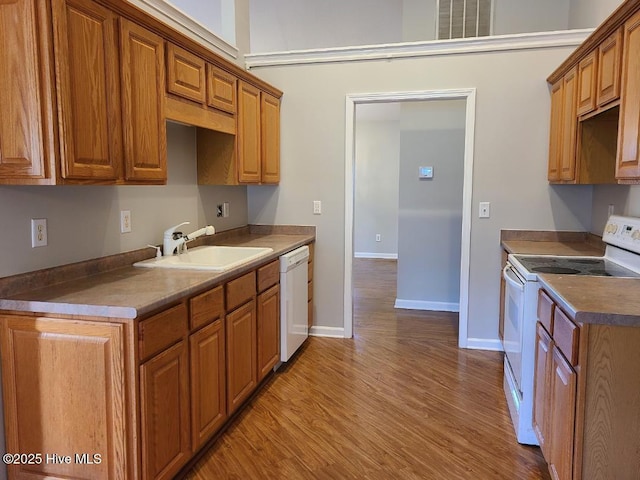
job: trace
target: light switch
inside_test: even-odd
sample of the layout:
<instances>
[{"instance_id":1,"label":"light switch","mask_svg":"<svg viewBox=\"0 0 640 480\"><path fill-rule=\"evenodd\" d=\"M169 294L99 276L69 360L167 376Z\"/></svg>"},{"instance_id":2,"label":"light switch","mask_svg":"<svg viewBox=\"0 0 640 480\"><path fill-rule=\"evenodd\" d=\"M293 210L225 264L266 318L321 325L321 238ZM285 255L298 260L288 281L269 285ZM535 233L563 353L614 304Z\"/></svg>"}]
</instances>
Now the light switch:
<instances>
[{"instance_id":1,"label":"light switch","mask_svg":"<svg viewBox=\"0 0 640 480\"><path fill-rule=\"evenodd\" d=\"M479 205L479 218L490 218L490 202L480 202Z\"/></svg>"}]
</instances>

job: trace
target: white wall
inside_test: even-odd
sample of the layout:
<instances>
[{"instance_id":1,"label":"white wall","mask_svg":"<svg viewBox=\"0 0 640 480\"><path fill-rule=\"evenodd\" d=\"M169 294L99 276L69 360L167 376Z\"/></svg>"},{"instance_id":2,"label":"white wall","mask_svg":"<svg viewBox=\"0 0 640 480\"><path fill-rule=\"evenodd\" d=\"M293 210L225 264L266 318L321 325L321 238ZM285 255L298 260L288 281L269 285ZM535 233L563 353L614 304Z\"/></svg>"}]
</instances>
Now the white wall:
<instances>
[{"instance_id":1,"label":"white wall","mask_svg":"<svg viewBox=\"0 0 640 480\"><path fill-rule=\"evenodd\" d=\"M313 0L251 0L251 53L378 44L435 40L436 36L437 0L351 0L347 2L339 0L327 0L320 2ZM567 29L569 20L569 0L495 0L494 13L494 35Z\"/></svg>"},{"instance_id":2,"label":"white wall","mask_svg":"<svg viewBox=\"0 0 640 480\"><path fill-rule=\"evenodd\" d=\"M402 34L402 0L325 0L321 2L309 0L251 0L251 52L279 51L357 45L389 43L400 42Z\"/></svg>"},{"instance_id":3,"label":"white wall","mask_svg":"<svg viewBox=\"0 0 640 480\"><path fill-rule=\"evenodd\" d=\"M569 28L573 29L594 28L601 24L624 0L570 0L569 21Z\"/></svg>"},{"instance_id":4,"label":"white wall","mask_svg":"<svg viewBox=\"0 0 640 480\"><path fill-rule=\"evenodd\" d=\"M494 0L494 24L493 34L498 35L544 31L565 30L569 25L569 0Z\"/></svg>"},{"instance_id":5,"label":"white wall","mask_svg":"<svg viewBox=\"0 0 640 480\"><path fill-rule=\"evenodd\" d=\"M386 105L361 105L356 108L355 165L354 251L356 256L381 257L398 256L398 209L399 187L400 123L398 105L392 105L390 110ZM380 110L382 118L369 120L372 111ZM381 242L375 241L376 234L381 234Z\"/></svg>"},{"instance_id":6,"label":"white wall","mask_svg":"<svg viewBox=\"0 0 640 480\"><path fill-rule=\"evenodd\" d=\"M563 47L534 50L423 57L410 59L279 66L256 68L252 72L284 90L281 123L281 158L282 180L279 188L248 187L250 223L317 224L316 303L317 325L340 328L343 323L343 304L345 173L345 98L347 94L475 87L477 91L470 276L469 337L492 340L497 338L500 257L499 234L501 228L589 230L591 220L592 188L579 186L559 188L549 187L546 179L549 125L549 92L545 79L569 54L574 48ZM479 201L492 201L492 218L479 220L476 216ZM312 200L323 200L323 215L312 215Z\"/></svg>"},{"instance_id":7,"label":"white wall","mask_svg":"<svg viewBox=\"0 0 640 480\"><path fill-rule=\"evenodd\" d=\"M396 305L401 307L434 310L457 310L459 301L461 253L466 100L437 100L402 104L400 141L400 201L397 294ZM418 179L418 166L433 166L434 174L433 179Z\"/></svg>"},{"instance_id":8,"label":"white wall","mask_svg":"<svg viewBox=\"0 0 640 480\"><path fill-rule=\"evenodd\" d=\"M196 186L195 128L167 123L168 162L168 185L161 186L0 186L0 217L4 226L0 241L0 277L70 263L141 248L148 244L162 244L162 231L173 225L188 220L193 230L210 223L220 231L247 224L247 210L246 187ZM30 218L47 218L48 247L31 248L30 235ZM131 210L132 233L120 234L120 210ZM216 218L216 204L230 201L230 218Z\"/></svg>"}]
</instances>

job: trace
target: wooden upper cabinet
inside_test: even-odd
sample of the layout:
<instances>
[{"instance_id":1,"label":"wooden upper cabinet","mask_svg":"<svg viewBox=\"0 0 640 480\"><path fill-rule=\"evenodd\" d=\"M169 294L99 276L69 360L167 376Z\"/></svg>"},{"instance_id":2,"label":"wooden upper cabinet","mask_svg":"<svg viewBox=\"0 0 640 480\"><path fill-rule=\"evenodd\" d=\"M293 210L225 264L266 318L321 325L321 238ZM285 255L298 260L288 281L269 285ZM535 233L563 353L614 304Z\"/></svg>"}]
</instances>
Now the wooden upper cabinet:
<instances>
[{"instance_id":1,"label":"wooden upper cabinet","mask_svg":"<svg viewBox=\"0 0 640 480\"><path fill-rule=\"evenodd\" d=\"M261 178L262 183L275 184L279 183L280 179L280 100L262 91L261 98Z\"/></svg>"},{"instance_id":2,"label":"wooden upper cabinet","mask_svg":"<svg viewBox=\"0 0 640 480\"><path fill-rule=\"evenodd\" d=\"M140 26L122 18L121 23L121 46L122 108L124 124L125 177L126 181L149 181L157 183L165 182L167 177L166 158L165 89L164 46L163 39Z\"/></svg>"},{"instance_id":3,"label":"wooden upper cabinet","mask_svg":"<svg viewBox=\"0 0 640 480\"><path fill-rule=\"evenodd\" d=\"M202 104L205 102L206 89L205 78L205 61L201 58L173 44L167 43L167 91Z\"/></svg>"},{"instance_id":4,"label":"wooden upper cabinet","mask_svg":"<svg viewBox=\"0 0 640 480\"><path fill-rule=\"evenodd\" d=\"M596 106L597 74L598 73L597 62L598 58L596 49L581 61L578 66L577 110L577 115L582 115L590 112L594 110Z\"/></svg>"},{"instance_id":5,"label":"wooden upper cabinet","mask_svg":"<svg viewBox=\"0 0 640 480\"><path fill-rule=\"evenodd\" d=\"M560 181L560 168L562 140L562 125L563 100L564 84L562 78L551 87L551 108L550 131L548 170L548 180L551 182Z\"/></svg>"},{"instance_id":6,"label":"wooden upper cabinet","mask_svg":"<svg viewBox=\"0 0 640 480\"><path fill-rule=\"evenodd\" d=\"M114 181L121 176L122 156L122 143L120 83L118 55L117 16L111 11L90 0L52 0L58 97L59 125L62 175L65 179Z\"/></svg>"},{"instance_id":7,"label":"wooden upper cabinet","mask_svg":"<svg viewBox=\"0 0 640 480\"><path fill-rule=\"evenodd\" d=\"M237 89L237 78L221 69L211 64L207 64L207 105L214 108L233 114L237 111L236 95Z\"/></svg>"},{"instance_id":8,"label":"wooden upper cabinet","mask_svg":"<svg viewBox=\"0 0 640 480\"><path fill-rule=\"evenodd\" d=\"M242 81L238 81L238 123L237 146L238 180L241 183L259 183L261 180L261 140L260 136L261 116L260 110L261 106L261 98L259 89Z\"/></svg>"},{"instance_id":9,"label":"wooden upper cabinet","mask_svg":"<svg viewBox=\"0 0 640 480\"><path fill-rule=\"evenodd\" d=\"M575 68L564 76L563 83L563 101L561 122L562 122L561 132L560 157L560 180L569 182L576 180L576 142L577 120L576 106L577 82L577 68Z\"/></svg>"},{"instance_id":10,"label":"wooden upper cabinet","mask_svg":"<svg viewBox=\"0 0 640 480\"><path fill-rule=\"evenodd\" d=\"M53 69L50 39L51 19L46 3L38 0L25 0L10 2L0 2L0 24L4 26L0 31L0 108L3 113L0 117L0 183L50 183L55 167L54 97L52 77Z\"/></svg>"},{"instance_id":11,"label":"wooden upper cabinet","mask_svg":"<svg viewBox=\"0 0 640 480\"><path fill-rule=\"evenodd\" d=\"M640 133L640 11L627 20L624 26L624 48L622 70L621 100L616 172L616 180L634 183L640 179L639 139Z\"/></svg>"},{"instance_id":12,"label":"wooden upper cabinet","mask_svg":"<svg viewBox=\"0 0 640 480\"><path fill-rule=\"evenodd\" d=\"M596 103L599 108L614 100L618 99L620 95L620 84L622 48L622 29L618 29L615 33L608 37L598 48L598 73Z\"/></svg>"}]
</instances>

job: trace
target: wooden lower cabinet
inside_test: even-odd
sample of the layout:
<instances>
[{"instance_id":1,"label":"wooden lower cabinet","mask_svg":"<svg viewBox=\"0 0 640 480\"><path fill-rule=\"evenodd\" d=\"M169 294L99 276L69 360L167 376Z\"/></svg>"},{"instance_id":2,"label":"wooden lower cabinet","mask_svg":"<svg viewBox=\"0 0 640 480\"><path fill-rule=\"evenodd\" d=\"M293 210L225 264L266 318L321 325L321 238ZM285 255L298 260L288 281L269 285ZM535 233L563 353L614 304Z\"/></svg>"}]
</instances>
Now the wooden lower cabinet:
<instances>
[{"instance_id":1,"label":"wooden lower cabinet","mask_svg":"<svg viewBox=\"0 0 640 480\"><path fill-rule=\"evenodd\" d=\"M640 374L640 328L614 325L576 323L555 304L552 308L539 308L538 313L534 400L534 427L553 480L630 480L639 478L640 464ZM548 303L549 297L540 290L539 305ZM550 325L551 331L547 331L542 323Z\"/></svg>"},{"instance_id":2,"label":"wooden lower cabinet","mask_svg":"<svg viewBox=\"0 0 640 480\"><path fill-rule=\"evenodd\" d=\"M549 433L551 425L550 410L551 412L550 397L550 393L552 361L552 341L550 336L541 323L538 323L536 337L535 370L534 408L533 415L533 426L542 451L545 456L549 459L551 445Z\"/></svg>"},{"instance_id":3,"label":"wooden lower cabinet","mask_svg":"<svg viewBox=\"0 0 640 480\"><path fill-rule=\"evenodd\" d=\"M280 359L280 298L279 285L275 285L258 296L257 329L257 337L258 381L262 380L270 372Z\"/></svg>"},{"instance_id":4,"label":"wooden lower cabinet","mask_svg":"<svg viewBox=\"0 0 640 480\"><path fill-rule=\"evenodd\" d=\"M140 395L142 438L142 479L171 479L188 460L191 454L190 423L188 352L186 341L181 341L175 345L164 351L142 365L140 369Z\"/></svg>"},{"instance_id":5,"label":"wooden lower cabinet","mask_svg":"<svg viewBox=\"0 0 640 480\"><path fill-rule=\"evenodd\" d=\"M571 366L557 347L553 345L551 371L552 369L550 400L550 416L551 414L549 433L551 437L550 442L550 449L548 457L549 468L554 480L571 480L573 475L574 433L576 409L576 383L577 375Z\"/></svg>"},{"instance_id":6,"label":"wooden lower cabinet","mask_svg":"<svg viewBox=\"0 0 640 480\"><path fill-rule=\"evenodd\" d=\"M231 415L249 396L257 385L256 306L256 301L253 299L226 316L227 368L227 396L228 414Z\"/></svg>"},{"instance_id":7,"label":"wooden lower cabinet","mask_svg":"<svg viewBox=\"0 0 640 480\"><path fill-rule=\"evenodd\" d=\"M200 447L223 425L227 418L226 407L226 390L225 339L224 318L218 320L191 335L189 340L190 346L191 388L192 445L194 451Z\"/></svg>"},{"instance_id":8,"label":"wooden lower cabinet","mask_svg":"<svg viewBox=\"0 0 640 480\"><path fill-rule=\"evenodd\" d=\"M125 327L121 324L26 316L6 316L2 319L2 368L6 437L6 451L12 453L42 453L41 463L29 465L8 465L10 479L128 479L133 466L127 450L127 427L133 413L127 400L125 385ZM70 463L56 463L45 460L44 455L53 453L72 457ZM91 465L77 461L76 454L84 454L101 456L99 462Z\"/></svg>"}]
</instances>

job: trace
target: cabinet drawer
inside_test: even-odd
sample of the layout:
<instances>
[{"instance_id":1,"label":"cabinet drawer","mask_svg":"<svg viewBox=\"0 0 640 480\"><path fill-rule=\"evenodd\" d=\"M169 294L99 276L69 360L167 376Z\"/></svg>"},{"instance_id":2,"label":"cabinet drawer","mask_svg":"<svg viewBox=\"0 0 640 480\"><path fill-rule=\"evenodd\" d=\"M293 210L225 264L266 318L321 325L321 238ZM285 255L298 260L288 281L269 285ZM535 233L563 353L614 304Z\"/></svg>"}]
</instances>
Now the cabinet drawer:
<instances>
[{"instance_id":1,"label":"cabinet drawer","mask_svg":"<svg viewBox=\"0 0 640 480\"><path fill-rule=\"evenodd\" d=\"M227 311L230 311L250 300L256 293L256 275L254 270L234 280L227 283L226 288L226 307Z\"/></svg>"},{"instance_id":2,"label":"cabinet drawer","mask_svg":"<svg viewBox=\"0 0 640 480\"><path fill-rule=\"evenodd\" d=\"M258 292L261 292L278 283L280 274L279 269L279 260L274 260L274 261L262 267L257 270L257 278Z\"/></svg>"},{"instance_id":3,"label":"cabinet drawer","mask_svg":"<svg viewBox=\"0 0 640 480\"><path fill-rule=\"evenodd\" d=\"M555 308L555 305L552 299L548 296L546 292L542 290L539 290L538 297L538 304L537 311L538 319L545 328L549 334L553 334L553 316Z\"/></svg>"},{"instance_id":4,"label":"cabinet drawer","mask_svg":"<svg viewBox=\"0 0 640 480\"><path fill-rule=\"evenodd\" d=\"M567 359L573 366L577 365L578 353L579 327L570 320L559 308L555 308L553 318L554 318L553 329L553 339L557 346Z\"/></svg>"},{"instance_id":5,"label":"cabinet drawer","mask_svg":"<svg viewBox=\"0 0 640 480\"><path fill-rule=\"evenodd\" d=\"M140 361L158 353L179 340L186 334L188 327L188 318L186 305L182 303L140 322L138 331L139 333L139 353Z\"/></svg>"},{"instance_id":6,"label":"cabinet drawer","mask_svg":"<svg viewBox=\"0 0 640 480\"><path fill-rule=\"evenodd\" d=\"M224 315L224 302L223 287L219 286L190 299L190 327L192 330L204 325L215 319Z\"/></svg>"},{"instance_id":7,"label":"cabinet drawer","mask_svg":"<svg viewBox=\"0 0 640 480\"><path fill-rule=\"evenodd\" d=\"M200 103L204 103L206 91L205 82L205 61L195 55L172 44L167 44L167 89L169 92Z\"/></svg>"},{"instance_id":8,"label":"cabinet drawer","mask_svg":"<svg viewBox=\"0 0 640 480\"><path fill-rule=\"evenodd\" d=\"M236 114L237 106L236 98L237 82L236 77L210 64L207 64L207 104L212 107L232 114Z\"/></svg>"}]
</instances>

